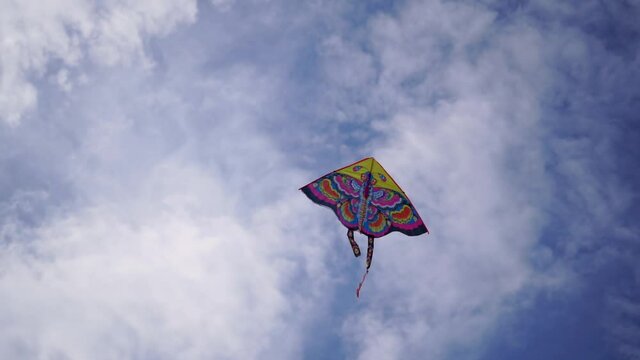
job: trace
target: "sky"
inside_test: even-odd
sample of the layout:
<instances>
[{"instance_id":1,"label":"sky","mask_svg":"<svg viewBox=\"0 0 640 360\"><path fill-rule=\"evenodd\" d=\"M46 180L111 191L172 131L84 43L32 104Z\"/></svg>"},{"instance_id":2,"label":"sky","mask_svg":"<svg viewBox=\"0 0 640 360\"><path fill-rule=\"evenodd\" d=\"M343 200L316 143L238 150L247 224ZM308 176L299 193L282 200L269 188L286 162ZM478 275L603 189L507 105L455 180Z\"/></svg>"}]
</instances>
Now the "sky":
<instances>
[{"instance_id":1,"label":"sky","mask_svg":"<svg viewBox=\"0 0 640 360\"><path fill-rule=\"evenodd\" d=\"M640 1L603 1L503 0L308 1L260 0L51 0L44 2L0 0L0 359L564 359L640 359L640 187ZM364 269L364 259L353 257L343 228L331 212L310 202L298 189L319 176L370 155L375 157L406 191L432 233L412 238L395 233L377 240L372 268L359 300L354 292ZM362 247L367 239L355 234Z\"/></svg>"}]
</instances>

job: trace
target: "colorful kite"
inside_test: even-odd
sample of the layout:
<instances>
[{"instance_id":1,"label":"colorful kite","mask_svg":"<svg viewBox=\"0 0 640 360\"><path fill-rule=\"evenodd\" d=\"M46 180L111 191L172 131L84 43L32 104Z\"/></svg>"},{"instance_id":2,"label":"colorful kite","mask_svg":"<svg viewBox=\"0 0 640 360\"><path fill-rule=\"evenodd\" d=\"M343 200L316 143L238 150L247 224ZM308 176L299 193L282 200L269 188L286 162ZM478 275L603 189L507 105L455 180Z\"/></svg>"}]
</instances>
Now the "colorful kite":
<instances>
[{"instance_id":1,"label":"colorful kite","mask_svg":"<svg viewBox=\"0 0 640 360\"><path fill-rule=\"evenodd\" d=\"M356 291L357 298L371 265L375 239L394 231L398 231L410 236L416 236L428 232L428 230L414 207L404 192L380 164L373 157L369 157L337 170L323 176L300 189L314 202L332 209L342 224L348 229L347 236L355 256L360 256L360 249L354 238L354 229L368 236L368 247L366 263L366 271Z\"/></svg>"}]
</instances>

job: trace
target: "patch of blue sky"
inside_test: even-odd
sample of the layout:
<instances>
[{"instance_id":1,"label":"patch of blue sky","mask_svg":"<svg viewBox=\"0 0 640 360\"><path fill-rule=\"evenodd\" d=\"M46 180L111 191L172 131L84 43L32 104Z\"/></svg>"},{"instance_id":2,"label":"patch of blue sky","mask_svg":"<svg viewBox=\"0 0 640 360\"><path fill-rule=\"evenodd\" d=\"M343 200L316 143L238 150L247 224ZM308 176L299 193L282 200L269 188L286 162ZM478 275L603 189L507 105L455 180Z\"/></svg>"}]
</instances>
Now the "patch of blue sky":
<instances>
[{"instance_id":1,"label":"patch of blue sky","mask_svg":"<svg viewBox=\"0 0 640 360\"><path fill-rule=\"evenodd\" d=\"M639 181L638 120L640 88L636 82L640 68L632 54L637 53L637 26L620 20L621 12L637 13L638 8L628 4L600 4L586 12L580 9L562 24L568 28L575 26L584 30L579 38L589 49L584 57L571 59L581 63L581 71L575 71L573 63L559 62L551 65L558 68L555 84L545 96L549 96L546 109L542 116L549 129L546 150L548 173L555 186L549 219L538 244L551 248L557 261L568 265L577 276L577 287L538 296L530 308L522 310L504 324L499 326L483 359L528 359L549 358L614 359L626 357L619 351L620 343L612 339L607 299L625 289L633 289L639 282L635 267L624 254L632 258L639 258L637 217L640 211L633 200L637 195ZM575 161L581 163L583 173L595 180L594 198L610 203L609 214L601 214L589 207L601 205L589 201L576 192L581 185L579 180L559 167L558 159L567 159L566 150L575 152ZM574 228L587 225L591 233L576 233ZM563 142L573 147L553 147ZM637 303L640 299L634 294L629 296ZM598 219L598 215L605 215L605 219Z\"/></svg>"}]
</instances>

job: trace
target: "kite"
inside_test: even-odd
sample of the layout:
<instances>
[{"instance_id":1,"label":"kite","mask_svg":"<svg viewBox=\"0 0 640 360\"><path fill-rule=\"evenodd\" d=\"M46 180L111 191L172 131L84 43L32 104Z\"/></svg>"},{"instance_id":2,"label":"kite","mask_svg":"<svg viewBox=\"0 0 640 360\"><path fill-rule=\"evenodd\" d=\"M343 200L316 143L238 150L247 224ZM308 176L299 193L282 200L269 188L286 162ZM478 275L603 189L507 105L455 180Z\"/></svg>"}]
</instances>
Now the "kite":
<instances>
[{"instance_id":1,"label":"kite","mask_svg":"<svg viewBox=\"0 0 640 360\"><path fill-rule=\"evenodd\" d=\"M411 236L416 236L429 232L427 228L409 199L403 191L381 165L372 157L368 157L325 175L299 189L310 199L317 204L331 208L339 220L347 229L347 237L356 258L361 255L360 249L354 238L354 231L357 230L368 237L368 245L366 263L366 271L356 291L357 298L371 266L375 238L379 238L395 231Z\"/></svg>"}]
</instances>

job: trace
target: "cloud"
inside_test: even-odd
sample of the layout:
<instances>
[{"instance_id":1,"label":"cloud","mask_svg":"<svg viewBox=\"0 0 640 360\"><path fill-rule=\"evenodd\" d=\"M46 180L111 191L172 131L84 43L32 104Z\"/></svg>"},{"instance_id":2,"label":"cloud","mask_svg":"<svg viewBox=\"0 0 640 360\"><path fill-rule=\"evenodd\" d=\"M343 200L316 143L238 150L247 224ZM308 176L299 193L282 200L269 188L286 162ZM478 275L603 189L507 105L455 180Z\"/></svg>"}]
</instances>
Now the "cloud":
<instances>
[{"instance_id":1,"label":"cloud","mask_svg":"<svg viewBox=\"0 0 640 360\"><path fill-rule=\"evenodd\" d=\"M274 83L246 67L200 81L212 98L199 109L212 122L199 129L197 121L183 121L180 104L181 100L170 86L133 97L145 76L130 77L115 70L91 85L93 92L71 89L79 104L70 108L79 114L82 126L71 129L76 145L71 153L58 147L59 166L66 170L77 201L70 199L67 209L49 208L46 216L34 225L10 218L3 222L2 274L0 288L5 300L0 321L3 325L0 348L3 357L132 358L297 358L302 350L303 330L316 315L309 308L322 309L321 296L329 291L325 255L328 248L313 210L294 189L306 179L296 169L288 169L280 153L263 133L254 129L253 111L268 111ZM38 194L25 195L6 205L6 213L14 214L31 203L44 205ZM135 108L152 109L156 104L166 118L158 123L154 113L139 113ZM115 85L127 83L120 93L111 91ZM301 241L301 235L318 241Z\"/></svg>"},{"instance_id":2,"label":"cloud","mask_svg":"<svg viewBox=\"0 0 640 360\"><path fill-rule=\"evenodd\" d=\"M564 226L576 231L565 241L551 247L572 244L572 255L600 240L602 227L621 223L616 217L628 209L629 189L620 185L617 175L603 177L593 171L614 157L615 150L606 145L606 138L570 138L556 132L558 117L570 115L549 107L548 96L559 93L579 103L581 95L593 91L581 81L589 76L581 72L619 63L616 56L601 48L597 41L559 21L548 30L525 10L511 13L506 21L495 8L461 2L412 1L398 7L396 13L375 15L364 27L365 35L335 34L330 42L344 48L368 49L349 63L337 63L345 74L363 73L362 58L375 65L377 74L368 76L366 86L352 90L345 76L331 83L345 94L359 93L360 97L346 112L345 117L370 117L370 125L378 135L366 144L368 149L397 176L426 219L433 233L426 239L379 239L376 263L370 304L344 322L345 337L353 340L352 356L360 358L479 358L484 336L493 332L496 321L513 309L522 309L528 302L528 293L573 289L578 261L550 251L543 237L551 226ZM561 66L567 66L578 80L557 79ZM597 128L597 119L585 119L581 130ZM602 80L602 86L609 87L617 80ZM562 209L562 215L553 218L554 209ZM557 192L566 192L575 197L568 199ZM348 96L339 105L355 99ZM359 107L369 111L364 116Z\"/></svg>"},{"instance_id":3,"label":"cloud","mask_svg":"<svg viewBox=\"0 0 640 360\"><path fill-rule=\"evenodd\" d=\"M306 302L288 299L283 290L290 286L292 272L300 265L300 259L286 260L276 256L286 244L280 241L294 236L271 230L273 223L282 223L282 209L304 210L299 202L288 200L278 209L267 210L258 218L241 223L225 213L221 203L218 211L198 214L185 208L203 191L218 193L221 185L198 171L173 164L167 164L152 174L166 184L171 177L180 174L175 194L158 191L157 186L142 180L160 199L160 204L144 203L145 209L132 209L118 205L95 206L79 210L68 216L56 217L33 233L30 244L12 243L2 251L3 275L0 287L5 299L1 348L4 357L26 357L111 358L115 357L194 358L212 357L255 358L266 356L293 357L300 349L295 322L304 325L304 318L293 313ZM320 256L313 248L298 245L298 250L310 257ZM287 344L278 343L283 336L291 340ZM264 235L255 240L258 228Z\"/></svg>"},{"instance_id":4,"label":"cloud","mask_svg":"<svg viewBox=\"0 0 640 360\"><path fill-rule=\"evenodd\" d=\"M463 3L409 2L395 16L379 15L367 24L368 37L364 40L372 63L377 64L376 80L366 92L366 108L381 119L370 124L379 135L367 146L397 177L431 226L432 234L426 238L406 239L392 236L378 241L373 279L365 297L371 297L369 304L344 321L345 338L353 339L352 356L360 358L447 358L452 348L473 349L520 291L533 284L534 270L529 261L529 252L536 242L545 218L534 199L548 196L540 138L538 97L546 84L540 34L524 26L514 25L497 34L493 26L495 14L481 7ZM351 65L354 73L362 66L355 60Z\"/></svg>"},{"instance_id":5,"label":"cloud","mask_svg":"<svg viewBox=\"0 0 640 360\"><path fill-rule=\"evenodd\" d=\"M608 337L615 347L616 351L625 358L632 359L640 359L640 348L637 344L640 339L640 328L637 324L638 319L640 319L640 303L637 292L632 289L627 289L625 296L619 295L611 295L607 298L606 309L606 317L605 324L608 330ZM634 279L636 284L638 283L637 274Z\"/></svg>"},{"instance_id":6,"label":"cloud","mask_svg":"<svg viewBox=\"0 0 640 360\"><path fill-rule=\"evenodd\" d=\"M3 132L3 164L13 176L2 177L3 193L1 230L2 238L0 292L6 300L0 315L2 357L125 358L298 358L303 350L305 329L328 304L321 299L331 294L327 263L328 240L322 222L295 189L310 176L288 165L284 155L260 126L260 120L277 115L280 83L271 72L262 72L252 64L232 64L228 68L203 71L192 67L193 73L179 71L188 59L166 55L162 78L139 62L90 73L86 82L61 93L44 87L42 94L61 101L43 101L39 106L47 115ZM46 180L43 184L26 181L33 178ZM207 54L197 59L200 65L208 60ZM171 43L159 51L172 52ZM40 141L38 146L23 145Z\"/></svg>"},{"instance_id":7,"label":"cloud","mask_svg":"<svg viewBox=\"0 0 640 360\"><path fill-rule=\"evenodd\" d=\"M181 2L174 1L120 2L99 3L81 0L62 0L43 4L32 4L10 1L2 3L3 13L0 18L2 23L0 61L2 76L0 83L0 117L5 123L16 125L28 110L33 109L37 102L38 92L33 83L50 73L67 74L87 58L96 64L110 66L138 61L152 64L145 55L144 37L165 35L179 24L193 22L197 11L195 1ZM66 75L58 75L64 77L61 86L65 90L69 85Z\"/></svg>"},{"instance_id":8,"label":"cloud","mask_svg":"<svg viewBox=\"0 0 640 360\"><path fill-rule=\"evenodd\" d=\"M622 237L633 240L636 228L618 218L628 210L635 191L621 180L615 163L621 124L634 114L634 94L617 85L639 76L630 49L609 38L594 12L581 14L599 26L572 25L572 6L539 2L510 7L500 4L432 1L405 1L389 7L366 7L332 2L297 4L257 1L196 3L58 3L40 8L18 3L5 6L3 68L0 116L13 126L0 126L0 292L6 300L0 312L0 353L5 357L134 358L293 358L320 356L360 358L481 358L490 334L503 334L495 326L507 315L523 312L541 292L554 297L577 287L586 264L611 262L601 231L611 226ZM377 240L373 268L358 304L350 295L359 277L342 229L329 212L310 205L296 188L332 168L372 153L408 192L433 234L415 239L393 235ZM609 301L611 339L629 354L629 332L616 315L634 307L634 299L613 293ZM626 36L635 32L622 28L615 31Z\"/></svg>"}]
</instances>

